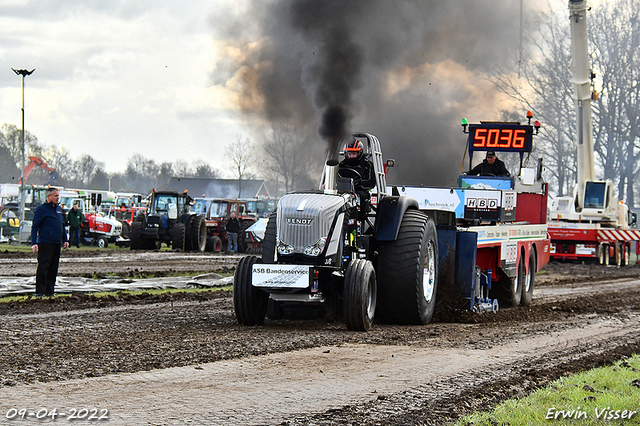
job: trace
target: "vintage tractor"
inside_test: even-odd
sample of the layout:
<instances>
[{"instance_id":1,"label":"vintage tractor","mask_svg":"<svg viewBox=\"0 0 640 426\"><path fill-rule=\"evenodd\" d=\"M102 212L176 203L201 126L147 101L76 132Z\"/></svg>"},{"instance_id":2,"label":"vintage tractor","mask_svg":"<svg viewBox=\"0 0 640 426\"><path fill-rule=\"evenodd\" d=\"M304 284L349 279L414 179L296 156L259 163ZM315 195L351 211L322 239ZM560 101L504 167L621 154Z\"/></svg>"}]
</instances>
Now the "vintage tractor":
<instances>
[{"instance_id":1,"label":"vintage tractor","mask_svg":"<svg viewBox=\"0 0 640 426\"><path fill-rule=\"evenodd\" d=\"M256 221L255 217L248 214L247 201L228 199L196 198L193 210L205 217L207 230L207 236L206 251L219 252L227 249L228 240L227 238L226 223L233 211L240 222L241 230L238 234L238 251L245 254L248 246L245 241L244 236L244 230L250 226Z\"/></svg>"},{"instance_id":2,"label":"vintage tractor","mask_svg":"<svg viewBox=\"0 0 640 426\"><path fill-rule=\"evenodd\" d=\"M408 197L387 195L385 170L379 141L373 134L359 133L352 136L363 142L365 158L373 164L376 185L366 196L358 187L362 177L356 172L345 169L337 162L338 152L326 162L320 190L287 194L280 199L275 213L270 215L264 238L262 257L248 256L242 258L236 268L233 291L235 313L238 323L249 326L263 323L269 306L269 315L276 318L290 305L324 305L341 314L349 330L367 331L376 318L385 322L404 324L427 324L434 312L438 278L438 245L435 225L432 219L418 210L418 201Z\"/></svg>"},{"instance_id":3,"label":"vintage tractor","mask_svg":"<svg viewBox=\"0 0 640 426\"><path fill-rule=\"evenodd\" d=\"M151 194L147 211L140 211L131 225L130 232L130 246L131 250L148 249L159 249L163 242L175 249L186 251L204 251L207 233L204 217L191 210L192 199L186 192L182 193L171 191L158 191L154 190Z\"/></svg>"}]
</instances>

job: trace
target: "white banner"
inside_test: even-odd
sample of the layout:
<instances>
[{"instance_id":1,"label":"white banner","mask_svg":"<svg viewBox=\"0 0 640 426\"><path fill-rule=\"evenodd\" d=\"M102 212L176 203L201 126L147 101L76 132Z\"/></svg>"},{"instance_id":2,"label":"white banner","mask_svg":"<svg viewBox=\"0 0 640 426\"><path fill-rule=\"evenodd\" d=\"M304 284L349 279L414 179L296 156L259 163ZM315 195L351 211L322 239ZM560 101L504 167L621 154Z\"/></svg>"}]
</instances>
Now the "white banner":
<instances>
[{"instance_id":1,"label":"white banner","mask_svg":"<svg viewBox=\"0 0 640 426\"><path fill-rule=\"evenodd\" d=\"M307 288L310 284L310 279L311 267L303 265L290 265L268 264L254 264L252 270L252 285L256 287L283 288Z\"/></svg>"}]
</instances>

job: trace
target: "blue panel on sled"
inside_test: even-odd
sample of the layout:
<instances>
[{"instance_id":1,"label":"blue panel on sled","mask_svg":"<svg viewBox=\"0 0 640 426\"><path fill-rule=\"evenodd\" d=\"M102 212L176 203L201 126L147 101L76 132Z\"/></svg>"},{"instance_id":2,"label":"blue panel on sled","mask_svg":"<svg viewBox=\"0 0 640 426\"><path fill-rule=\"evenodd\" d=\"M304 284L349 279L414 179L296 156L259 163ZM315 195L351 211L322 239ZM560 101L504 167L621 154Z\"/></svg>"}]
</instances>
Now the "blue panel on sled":
<instances>
[{"instance_id":1,"label":"blue panel on sled","mask_svg":"<svg viewBox=\"0 0 640 426\"><path fill-rule=\"evenodd\" d=\"M477 232L457 232L456 248L457 247L455 258L455 278L454 276L455 285L462 297L465 308L470 310L473 308L474 294L474 287L477 246Z\"/></svg>"}]
</instances>

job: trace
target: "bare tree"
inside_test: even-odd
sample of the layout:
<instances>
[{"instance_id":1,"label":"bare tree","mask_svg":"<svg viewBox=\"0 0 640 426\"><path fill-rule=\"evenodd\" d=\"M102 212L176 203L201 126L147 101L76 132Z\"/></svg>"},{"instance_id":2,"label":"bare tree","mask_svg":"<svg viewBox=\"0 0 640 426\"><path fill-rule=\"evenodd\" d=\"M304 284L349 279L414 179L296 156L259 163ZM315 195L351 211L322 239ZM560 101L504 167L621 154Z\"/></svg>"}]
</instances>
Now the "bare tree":
<instances>
[{"instance_id":1,"label":"bare tree","mask_svg":"<svg viewBox=\"0 0 640 426\"><path fill-rule=\"evenodd\" d=\"M250 178L250 170L254 163L254 150L253 143L247 138L243 140L242 139L241 135L236 135L236 142L227 146L224 157L230 160L233 172L238 181L238 198L240 198L244 186L243 181L248 178Z\"/></svg>"},{"instance_id":2,"label":"bare tree","mask_svg":"<svg viewBox=\"0 0 640 426\"><path fill-rule=\"evenodd\" d=\"M101 162L97 162L94 158L89 155L85 154L79 159L74 162L75 179L76 185L89 185L98 169L103 169L105 164Z\"/></svg>"},{"instance_id":3,"label":"bare tree","mask_svg":"<svg viewBox=\"0 0 640 426\"><path fill-rule=\"evenodd\" d=\"M174 161L174 169L176 176L181 177L192 177L193 175L193 170L189 162L185 160L179 159Z\"/></svg>"},{"instance_id":4,"label":"bare tree","mask_svg":"<svg viewBox=\"0 0 640 426\"><path fill-rule=\"evenodd\" d=\"M539 135L534 139L536 155L542 156L551 186L556 188L559 195L569 194L575 182L576 166L576 152L573 143L575 136L575 108L573 104L569 65L570 57L570 43L569 24L564 16L551 13L541 15L541 24L536 33L532 36L533 40L530 55L533 59L523 64L522 72L523 80L517 80L511 73L502 73L495 77L498 87L515 100L519 102L523 109L531 110L542 125Z\"/></svg>"},{"instance_id":5,"label":"bare tree","mask_svg":"<svg viewBox=\"0 0 640 426\"><path fill-rule=\"evenodd\" d=\"M288 192L296 188L296 184L301 181L308 181L308 173L311 156L308 150L304 148L306 145L306 138L303 128L282 124L274 124L269 133L265 138L263 145L263 149L266 157L266 167L283 183L285 192Z\"/></svg>"},{"instance_id":6,"label":"bare tree","mask_svg":"<svg viewBox=\"0 0 640 426\"><path fill-rule=\"evenodd\" d=\"M0 146L3 146L7 148L15 165L20 169L23 167L22 162L21 129L14 125L4 124L0 128ZM41 157L42 153L42 149L39 144L36 136L25 130L25 161L29 162L27 157L32 156Z\"/></svg>"},{"instance_id":7,"label":"bare tree","mask_svg":"<svg viewBox=\"0 0 640 426\"><path fill-rule=\"evenodd\" d=\"M592 46L592 65L597 77L596 82L600 84L600 95L595 103L594 127L596 128L595 149L604 171L604 177L617 183L619 197L626 200L629 205L634 206L636 192L640 186L636 184L640 167L640 88L638 83L640 79L640 25L637 2L625 1L605 2L596 9L592 9L589 24L590 46Z\"/></svg>"},{"instance_id":8,"label":"bare tree","mask_svg":"<svg viewBox=\"0 0 640 426\"><path fill-rule=\"evenodd\" d=\"M212 168L210 164L206 163L203 159L198 159L193 162L193 166L195 169L194 177L203 178L215 179L220 177L220 174L218 170Z\"/></svg>"}]
</instances>

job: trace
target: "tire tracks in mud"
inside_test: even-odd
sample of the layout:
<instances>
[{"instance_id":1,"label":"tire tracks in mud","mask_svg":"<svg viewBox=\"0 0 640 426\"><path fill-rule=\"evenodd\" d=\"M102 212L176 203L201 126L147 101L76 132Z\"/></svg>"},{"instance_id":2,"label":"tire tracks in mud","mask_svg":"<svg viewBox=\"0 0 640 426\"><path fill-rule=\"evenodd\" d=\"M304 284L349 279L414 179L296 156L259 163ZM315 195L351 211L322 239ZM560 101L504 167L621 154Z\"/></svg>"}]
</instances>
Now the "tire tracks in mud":
<instances>
[{"instance_id":1,"label":"tire tracks in mud","mask_svg":"<svg viewBox=\"0 0 640 426\"><path fill-rule=\"evenodd\" d=\"M318 322L279 321L255 328L239 328L234 325L227 298L206 302L176 303L175 314L169 315L166 303L146 306L104 308L105 312L86 309L51 316L46 314L14 315L5 317L17 327L34 327L29 333L38 339L38 326L55 322L56 331L81 320L87 322L86 332L98 333L110 324L99 323L102 315L115 326L132 322L151 333L155 322L159 326L208 327L209 316L188 316L187 312L210 310L218 325L210 331L232 337L215 342L216 350L233 348L238 355L212 362L203 362L198 357L180 367L153 369L143 365L126 374L113 374L107 369L98 377L0 386L0 416L10 407L100 407L109 409L114 422L126 424L257 424L326 425L339 423L376 424L444 424L473 409L488 409L494 403L509 397L517 397L564 374L608 362L640 349L640 282L626 279L595 285L590 283L543 287L531 307L500 311L497 315L472 315L463 323L436 323L421 327L375 326L371 333L345 333L342 326ZM151 343L141 342L136 350L155 351L162 334L150 336ZM190 334L185 331L184 341L201 339L204 334ZM252 353L261 353L266 343L273 346L267 355L245 356ZM126 350L121 357L136 356Z\"/></svg>"}]
</instances>

